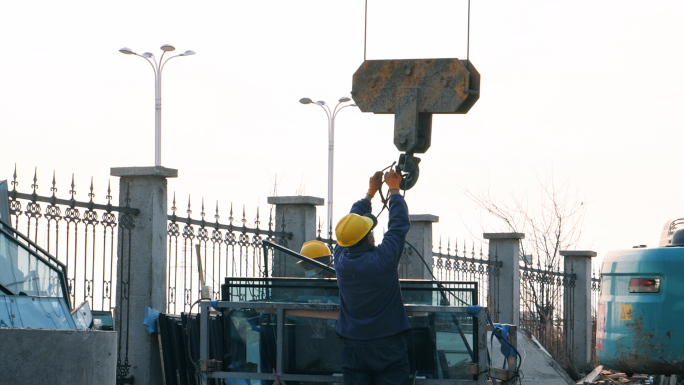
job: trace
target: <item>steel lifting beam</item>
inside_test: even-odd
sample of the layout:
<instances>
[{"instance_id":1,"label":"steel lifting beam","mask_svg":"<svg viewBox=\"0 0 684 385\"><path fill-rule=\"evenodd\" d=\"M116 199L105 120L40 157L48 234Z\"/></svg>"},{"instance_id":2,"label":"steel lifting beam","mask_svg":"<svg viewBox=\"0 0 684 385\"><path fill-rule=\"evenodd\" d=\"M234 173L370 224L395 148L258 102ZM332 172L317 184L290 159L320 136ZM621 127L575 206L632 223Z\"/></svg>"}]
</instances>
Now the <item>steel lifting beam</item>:
<instances>
[{"instance_id":1,"label":"steel lifting beam","mask_svg":"<svg viewBox=\"0 0 684 385\"><path fill-rule=\"evenodd\" d=\"M394 143L398 150L403 152L398 163L398 168L406 174L401 187L409 190L417 181L419 171L418 164L421 160L413 155L425 153L431 144L431 127L433 114L466 114L479 98L480 75L472 64L467 61L454 58L438 59L366 60L353 75L352 97L361 111L395 115L394 130Z\"/></svg>"}]
</instances>

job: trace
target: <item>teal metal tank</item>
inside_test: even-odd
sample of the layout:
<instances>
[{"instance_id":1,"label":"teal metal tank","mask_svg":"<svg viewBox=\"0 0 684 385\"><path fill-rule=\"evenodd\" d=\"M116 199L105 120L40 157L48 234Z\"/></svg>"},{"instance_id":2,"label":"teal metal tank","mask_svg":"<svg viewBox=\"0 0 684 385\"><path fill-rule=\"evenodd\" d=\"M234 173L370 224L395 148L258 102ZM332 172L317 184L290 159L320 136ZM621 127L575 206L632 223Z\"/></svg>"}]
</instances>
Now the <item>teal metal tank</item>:
<instances>
[{"instance_id":1,"label":"teal metal tank","mask_svg":"<svg viewBox=\"0 0 684 385\"><path fill-rule=\"evenodd\" d=\"M663 375L684 374L684 248L675 244L671 238L665 242L669 247L647 248L640 247L610 252L604 257L601 273L601 288L597 311L597 323L596 344L598 360L605 367L627 373L659 374ZM676 232L684 235L684 229Z\"/></svg>"}]
</instances>

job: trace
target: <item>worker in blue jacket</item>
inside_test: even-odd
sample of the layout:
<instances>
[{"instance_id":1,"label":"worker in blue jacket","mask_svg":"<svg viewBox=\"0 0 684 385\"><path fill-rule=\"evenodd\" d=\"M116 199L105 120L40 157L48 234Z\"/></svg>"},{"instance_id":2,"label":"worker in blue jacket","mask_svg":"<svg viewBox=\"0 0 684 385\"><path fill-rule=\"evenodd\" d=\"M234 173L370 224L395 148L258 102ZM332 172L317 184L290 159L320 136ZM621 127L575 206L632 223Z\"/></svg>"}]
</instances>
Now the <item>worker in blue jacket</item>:
<instances>
[{"instance_id":1,"label":"worker in blue jacket","mask_svg":"<svg viewBox=\"0 0 684 385\"><path fill-rule=\"evenodd\" d=\"M382 172L377 172L370 178L368 191L365 197L353 204L349 214L340 220L336 227L337 246L334 251L334 262L340 294L340 310L336 331L343 340L342 365L345 384L409 384L409 366L405 333L410 327L403 305L398 276L398 265L410 225L407 206L400 192L401 175L392 170L385 174L385 183L389 188L389 224L381 244L376 247L373 230L378 221L371 213L371 200L382 185Z\"/></svg>"}]
</instances>

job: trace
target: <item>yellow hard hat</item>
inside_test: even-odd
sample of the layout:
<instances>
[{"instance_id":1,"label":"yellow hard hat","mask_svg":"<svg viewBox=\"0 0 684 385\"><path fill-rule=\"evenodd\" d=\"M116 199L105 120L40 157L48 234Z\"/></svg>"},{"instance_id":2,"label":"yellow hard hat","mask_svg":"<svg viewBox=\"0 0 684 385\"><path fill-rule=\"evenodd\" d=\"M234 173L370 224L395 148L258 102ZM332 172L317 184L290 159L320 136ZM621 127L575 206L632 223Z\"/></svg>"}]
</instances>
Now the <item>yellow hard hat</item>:
<instances>
[{"instance_id":1,"label":"yellow hard hat","mask_svg":"<svg viewBox=\"0 0 684 385\"><path fill-rule=\"evenodd\" d=\"M352 246L361 240L374 228L377 221L372 214L367 214L363 216L354 213L350 213L341 219L338 223L335 230L338 244L343 247L347 247Z\"/></svg>"},{"instance_id":2,"label":"yellow hard hat","mask_svg":"<svg viewBox=\"0 0 684 385\"><path fill-rule=\"evenodd\" d=\"M304 243L301 249L300 254L310 258L315 259L332 256L330 250L324 242L316 240L312 240ZM299 261L299 263L303 261Z\"/></svg>"}]
</instances>

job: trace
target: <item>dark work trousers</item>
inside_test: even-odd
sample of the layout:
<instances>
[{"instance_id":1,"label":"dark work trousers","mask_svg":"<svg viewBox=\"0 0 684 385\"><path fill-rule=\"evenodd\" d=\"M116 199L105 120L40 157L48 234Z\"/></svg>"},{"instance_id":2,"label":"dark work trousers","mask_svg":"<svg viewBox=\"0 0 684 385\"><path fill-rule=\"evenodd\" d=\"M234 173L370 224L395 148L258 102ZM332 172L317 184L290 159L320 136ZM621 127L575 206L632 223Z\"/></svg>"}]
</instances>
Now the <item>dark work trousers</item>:
<instances>
[{"instance_id":1,"label":"dark work trousers","mask_svg":"<svg viewBox=\"0 0 684 385\"><path fill-rule=\"evenodd\" d=\"M405 333L401 333L397 335L368 341L362 341L343 339L342 358L342 366L345 385L408 385L410 371Z\"/></svg>"}]
</instances>

